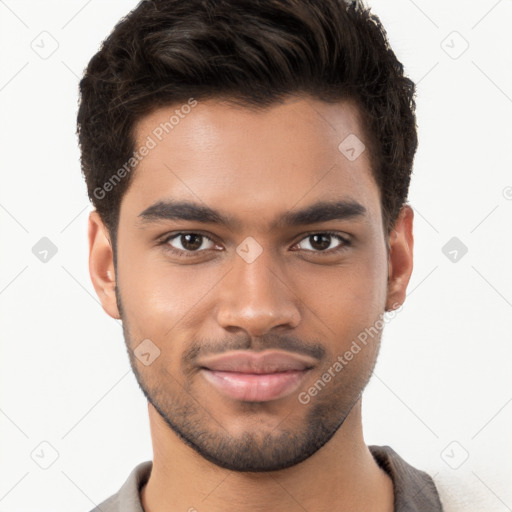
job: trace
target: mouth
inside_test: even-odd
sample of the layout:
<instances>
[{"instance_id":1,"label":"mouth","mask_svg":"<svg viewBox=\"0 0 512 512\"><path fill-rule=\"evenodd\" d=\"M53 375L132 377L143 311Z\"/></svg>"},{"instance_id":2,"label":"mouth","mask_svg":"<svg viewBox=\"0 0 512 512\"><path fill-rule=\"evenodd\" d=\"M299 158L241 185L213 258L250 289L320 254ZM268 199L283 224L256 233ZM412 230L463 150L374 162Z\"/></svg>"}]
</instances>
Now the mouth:
<instances>
[{"instance_id":1,"label":"mouth","mask_svg":"<svg viewBox=\"0 0 512 512\"><path fill-rule=\"evenodd\" d=\"M265 402L282 398L296 391L306 376L315 365L315 360L305 356L275 350L257 353L249 351L239 351L203 359L200 363L201 373L204 377L219 393L228 398L240 401L251 402Z\"/></svg>"}]
</instances>

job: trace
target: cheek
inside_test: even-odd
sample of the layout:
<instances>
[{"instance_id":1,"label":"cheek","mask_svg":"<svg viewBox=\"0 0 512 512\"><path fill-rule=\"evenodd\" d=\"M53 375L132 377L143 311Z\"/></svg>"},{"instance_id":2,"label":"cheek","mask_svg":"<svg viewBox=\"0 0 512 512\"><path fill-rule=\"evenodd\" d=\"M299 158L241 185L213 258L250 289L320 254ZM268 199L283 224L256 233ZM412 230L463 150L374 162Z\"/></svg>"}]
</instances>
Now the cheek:
<instances>
[{"instance_id":1,"label":"cheek","mask_svg":"<svg viewBox=\"0 0 512 512\"><path fill-rule=\"evenodd\" d=\"M124 313L129 322L132 339L145 338L157 340L162 344L163 340L171 339L183 330L193 318L197 318L198 312L204 308L203 301L209 302L208 297L223 273L217 270L200 270L194 265L184 265L180 267L172 265L161 256L146 258L141 253L137 259L135 252L127 252L131 257L119 261L118 274ZM199 325L196 320L195 325Z\"/></svg>"},{"instance_id":2,"label":"cheek","mask_svg":"<svg viewBox=\"0 0 512 512\"><path fill-rule=\"evenodd\" d=\"M376 250L369 253L360 253L345 265L324 269L302 279L300 283L300 290L305 304L317 314L318 319L324 322L328 332L342 335L343 339L355 334L360 330L374 323L379 316L384 312L387 292L387 264L385 252Z\"/></svg>"}]
</instances>

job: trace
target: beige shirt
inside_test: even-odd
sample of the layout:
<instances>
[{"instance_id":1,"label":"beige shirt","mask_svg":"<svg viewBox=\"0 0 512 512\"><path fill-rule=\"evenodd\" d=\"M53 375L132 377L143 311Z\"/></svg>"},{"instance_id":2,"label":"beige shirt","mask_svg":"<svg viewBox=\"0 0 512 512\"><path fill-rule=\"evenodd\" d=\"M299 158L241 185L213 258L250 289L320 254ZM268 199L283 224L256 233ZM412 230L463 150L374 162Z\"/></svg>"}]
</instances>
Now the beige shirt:
<instances>
[{"instance_id":1,"label":"beige shirt","mask_svg":"<svg viewBox=\"0 0 512 512\"><path fill-rule=\"evenodd\" d=\"M443 512L443 508L435 485L431 477L426 473L416 469L403 460L390 446L369 446L370 451L381 468L388 473L393 482L395 506L394 512ZM152 466L152 461L146 461L135 467L119 491L96 507L90 512L144 512L141 502L139 492L143 485L148 481Z\"/></svg>"}]
</instances>

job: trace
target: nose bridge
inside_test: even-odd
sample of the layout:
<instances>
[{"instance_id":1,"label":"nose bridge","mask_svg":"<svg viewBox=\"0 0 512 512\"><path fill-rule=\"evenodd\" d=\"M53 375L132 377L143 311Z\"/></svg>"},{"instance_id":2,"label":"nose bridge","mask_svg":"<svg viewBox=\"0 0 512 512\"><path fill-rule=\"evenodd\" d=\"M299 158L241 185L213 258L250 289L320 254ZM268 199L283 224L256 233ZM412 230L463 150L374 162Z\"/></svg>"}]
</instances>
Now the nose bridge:
<instances>
[{"instance_id":1,"label":"nose bridge","mask_svg":"<svg viewBox=\"0 0 512 512\"><path fill-rule=\"evenodd\" d=\"M218 297L217 320L223 328L239 328L255 336L260 336L277 326L296 327L300 321L300 314L297 303L289 286L286 282L285 273L280 272L271 252L254 246L249 239L248 245L240 244L233 258L233 265L232 269L221 282L221 290Z\"/></svg>"}]
</instances>

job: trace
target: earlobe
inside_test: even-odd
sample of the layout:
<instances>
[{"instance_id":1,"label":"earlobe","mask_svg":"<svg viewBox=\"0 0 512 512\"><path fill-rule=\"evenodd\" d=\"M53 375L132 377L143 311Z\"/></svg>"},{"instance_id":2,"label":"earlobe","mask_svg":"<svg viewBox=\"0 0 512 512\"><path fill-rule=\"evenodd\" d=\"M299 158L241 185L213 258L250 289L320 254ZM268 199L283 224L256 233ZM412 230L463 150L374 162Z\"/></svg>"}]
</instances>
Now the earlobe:
<instances>
[{"instance_id":1,"label":"earlobe","mask_svg":"<svg viewBox=\"0 0 512 512\"><path fill-rule=\"evenodd\" d=\"M386 306L386 311L390 311L396 309L402 305L405 300L407 287L412 273L413 265L413 221L414 213L412 209L409 205L404 205L401 210L389 238L388 275L388 288Z\"/></svg>"},{"instance_id":2,"label":"earlobe","mask_svg":"<svg viewBox=\"0 0 512 512\"><path fill-rule=\"evenodd\" d=\"M121 319L118 308L116 298L116 285L112 246L108 232L97 211L95 210L90 213L88 225L89 253L89 269L91 280L103 308L108 315L115 319Z\"/></svg>"}]
</instances>

